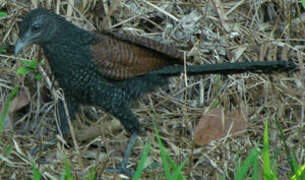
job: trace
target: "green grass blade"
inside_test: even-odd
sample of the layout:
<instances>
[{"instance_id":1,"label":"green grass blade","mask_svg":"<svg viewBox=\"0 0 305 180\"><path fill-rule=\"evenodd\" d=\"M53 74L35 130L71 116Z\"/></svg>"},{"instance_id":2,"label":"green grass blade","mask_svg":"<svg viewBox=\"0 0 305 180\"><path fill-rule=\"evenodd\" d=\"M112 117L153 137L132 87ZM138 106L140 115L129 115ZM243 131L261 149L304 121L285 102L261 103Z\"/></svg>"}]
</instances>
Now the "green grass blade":
<instances>
[{"instance_id":1,"label":"green grass blade","mask_svg":"<svg viewBox=\"0 0 305 180\"><path fill-rule=\"evenodd\" d=\"M5 156L8 157L10 156L12 151L12 147L10 145L6 145L5 148Z\"/></svg>"},{"instance_id":2,"label":"green grass blade","mask_svg":"<svg viewBox=\"0 0 305 180\"><path fill-rule=\"evenodd\" d=\"M253 180L258 180L258 166L259 152L257 145L255 145L255 149L257 150L257 154L255 158L253 160L253 164L252 162L253 166L252 179Z\"/></svg>"},{"instance_id":3,"label":"green grass blade","mask_svg":"<svg viewBox=\"0 0 305 180\"><path fill-rule=\"evenodd\" d=\"M32 163L32 168L33 176L33 180L40 180L41 179L41 175L40 174L35 166L35 164L33 160Z\"/></svg>"},{"instance_id":4,"label":"green grass blade","mask_svg":"<svg viewBox=\"0 0 305 180\"><path fill-rule=\"evenodd\" d=\"M147 158L149 151L149 150L151 146L151 139L148 144L145 145L144 151L143 151L138 164L136 171L133 177L132 176L132 180L136 180L140 179L142 173L144 168L144 164Z\"/></svg>"},{"instance_id":5,"label":"green grass blade","mask_svg":"<svg viewBox=\"0 0 305 180\"><path fill-rule=\"evenodd\" d=\"M24 75L28 74L31 70L29 67L25 66L22 66L18 68L16 72L17 75Z\"/></svg>"},{"instance_id":6,"label":"green grass blade","mask_svg":"<svg viewBox=\"0 0 305 180\"><path fill-rule=\"evenodd\" d=\"M167 180L170 180L171 178L169 166L167 161L165 149L161 141L161 139L158 132L157 127L155 122L153 122L154 129L158 143L159 144L161 159L163 164L165 175Z\"/></svg>"},{"instance_id":7,"label":"green grass blade","mask_svg":"<svg viewBox=\"0 0 305 180\"><path fill-rule=\"evenodd\" d=\"M1 45L0 48L0 53L6 53L7 51L7 46L3 45ZM1 13L1 12L0 11L0 13Z\"/></svg>"},{"instance_id":8,"label":"green grass blade","mask_svg":"<svg viewBox=\"0 0 305 180\"><path fill-rule=\"evenodd\" d=\"M172 158L167 154L169 153L166 153L166 157L168 162L169 162L170 167L172 171L173 172L175 172L179 167L178 168L175 162L174 162ZM180 175L174 178L173 177L175 173L173 173L172 180L173 179L177 180L175 179L182 179L180 178L185 179L186 179L184 176Z\"/></svg>"},{"instance_id":9,"label":"green grass blade","mask_svg":"<svg viewBox=\"0 0 305 180\"><path fill-rule=\"evenodd\" d=\"M172 170L176 170L177 169L177 165L176 164L168 154L166 154L167 161L168 161L170 166Z\"/></svg>"},{"instance_id":10,"label":"green grass blade","mask_svg":"<svg viewBox=\"0 0 305 180\"><path fill-rule=\"evenodd\" d=\"M40 80L41 78L40 74L35 74L35 77L33 77L37 80Z\"/></svg>"},{"instance_id":11,"label":"green grass blade","mask_svg":"<svg viewBox=\"0 0 305 180\"><path fill-rule=\"evenodd\" d=\"M72 180L71 170L70 169L69 164L67 159L65 159L65 170L62 176L61 175L61 180L63 177L63 180Z\"/></svg>"},{"instance_id":12,"label":"green grass blade","mask_svg":"<svg viewBox=\"0 0 305 180\"><path fill-rule=\"evenodd\" d=\"M293 177L292 175L291 180L295 180L300 179L301 176L303 180L304 178L305 180L304 175L305 177L305 164L303 164L297 171L297 172Z\"/></svg>"},{"instance_id":13,"label":"green grass blade","mask_svg":"<svg viewBox=\"0 0 305 180\"><path fill-rule=\"evenodd\" d=\"M37 69L37 65L39 62L35 59L31 59L33 60L21 60L21 62L24 66L29 68L32 69Z\"/></svg>"},{"instance_id":14,"label":"green grass blade","mask_svg":"<svg viewBox=\"0 0 305 180\"><path fill-rule=\"evenodd\" d=\"M8 15L4 12L0 12L0 18L7 16Z\"/></svg>"},{"instance_id":15,"label":"green grass blade","mask_svg":"<svg viewBox=\"0 0 305 180\"><path fill-rule=\"evenodd\" d=\"M184 180L185 178L181 175L181 171L184 166L188 160L188 158L185 158L182 163L181 163L177 169L175 169L173 174L172 179L181 179L182 176Z\"/></svg>"},{"instance_id":16,"label":"green grass blade","mask_svg":"<svg viewBox=\"0 0 305 180\"><path fill-rule=\"evenodd\" d=\"M60 177L60 180L65 180L66 175L64 174L66 173L62 173Z\"/></svg>"},{"instance_id":17,"label":"green grass blade","mask_svg":"<svg viewBox=\"0 0 305 180\"><path fill-rule=\"evenodd\" d=\"M18 91L18 87L16 85L14 88L8 96L3 108L1 115L0 122L0 134L2 133L3 127L6 117L9 107L10 103L11 102L13 97L15 96Z\"/></svg>"},{"instance_id":18,"label":"green grass blade","mask_svg":"<svg viewBox=\"0 0 305 180\"><path fill-rule=\"evenodd\" d=\"M273 177L270 166L270 161L269 150L268 133L268 121L266 121L265 126L264 136L263 147L263 175L265 180L269 180L273 179Z\"/></svg>"},{"instance_id":19,"label":"green grass blade","mask_svg":"<svg viewBox=\"0 0 305 180\"><path fill-rule=\"evenodd\" d=\"M90 168L90 173L88 179L89 180L94 180L95 176L95 170L92 166L92 168Z\"/></svg>"},{"instance_id":20,"label":"green grass blade","mask_svg":"<svg viewBox=\"0 0 305 180\"><path fill-rule=\"evenodd\" d=\"M280 135L279 136L281 140L283 143L284 148L288 161L288 162L293 173L294 174L296 174L298 168L296 167L298 167L297 162L295 158L295 156L291 150L289 148L286 142L286 138L283 132L279 122L277 121L276 120L276 124ZM297 176L296 175L296 180L298 180L301 178Z\"/></svg>"},{"instance_id":21,"label":"green grass blade","mask_svg":"<svg viewBox=\"0 0 305 180\"><path fill-rule=\"evenodd\" d=\"M248 174L247 173L252 164L254 167L257 166L257 161L259 153L259 152L257 147L254 147L251 151L249 155L247 156L246 160L242 163L241 167L237 169L235 173L235 178L233 179L237 180L241 180L245 178L244 177ZM256 166L255 164L256 162ZM256 170L257 172L257 169Z\"/></svg>"}]
</instances>

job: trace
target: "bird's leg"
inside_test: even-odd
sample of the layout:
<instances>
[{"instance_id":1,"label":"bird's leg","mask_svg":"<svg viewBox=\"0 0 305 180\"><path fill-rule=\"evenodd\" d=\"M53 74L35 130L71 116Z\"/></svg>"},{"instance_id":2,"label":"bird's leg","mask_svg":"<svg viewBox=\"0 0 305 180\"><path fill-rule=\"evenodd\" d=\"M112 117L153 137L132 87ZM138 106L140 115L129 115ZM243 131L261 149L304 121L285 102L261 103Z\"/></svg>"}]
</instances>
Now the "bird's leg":
<instances>
[{"instance_id":1,"label":"bird's leg","mask_svg":"<svg viewBox=\"0 0 305 180\"><path fill-rule=\"evenodd\" d=\"M124 91L124 88L117 88L119 87L114 85L100 79L96 79L95 83L92 86L90 94L91 99L90 100L90 104L102 107L106 112L111 114L119 120L126 130L126 131L132 135L129 138L124 156L120 167L115 170L111 169L106 169L106 172L113 172L117 174L124 174L130 176L134 174L128 170L127 171L126 165L136 139L137 133L141 132L140 131L140 124L137 118L133 112L132 112L128 106L128 98L131 94Z\"/></svg>"},{"instance_id":2,"label":"bird's leg","mask_svg":"<svg viewBox=\"0 0 305 180\"><path fill-rule=\"evenodd\" d=\"M58 109L58 114L59 120L57 126L57 133L61 135L65 140L69 137L70 133L70 129L68 121L68 117L66 111L64 103L62 100L59 100ZM75 115L78 110L79 106L79 105L75 98L72 98L74 97L67 94L65 94L65 99L70 119L75 119Z\"/></svg>"},{"instance_id":3,"label":"bird's leg","mask_svg":"<svg viewBox=\"0 0 305 180\"><path fill-rule=\"evenodd\" d=\"M121 163L121 169L125 169L124 168L126 169L127 165L127 162L129 158L134 145L136 140L137 133L136 132L134 133L129 137L125 152L124 153L123 159Z\"/></svg>"},{"instance_id":4,"label":"bird's leg","mask_svg":"<svg viewBox=\"0 0 305 180\"><path fill-rule=\"evenodd\" d=\"M118 174L124 174L130 177L134 176L133 175L133 172L127 169L127 163L131 153L136 140L137 133L135 132L129 137L128 142L126 146L126 149L124 153L123 159L119 168L116 169L106 168L105 171L106 172Z\"/></svg>"}]
</instances>

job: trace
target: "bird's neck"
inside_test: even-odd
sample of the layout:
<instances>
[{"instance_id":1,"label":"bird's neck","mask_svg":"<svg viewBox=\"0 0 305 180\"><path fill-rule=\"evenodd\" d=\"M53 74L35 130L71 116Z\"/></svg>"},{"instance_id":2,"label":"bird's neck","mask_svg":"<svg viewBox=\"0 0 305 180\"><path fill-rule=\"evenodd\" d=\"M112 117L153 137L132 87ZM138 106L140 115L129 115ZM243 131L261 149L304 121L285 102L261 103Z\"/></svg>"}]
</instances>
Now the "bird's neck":
<instances>
[{"instance_id":1,"label":"bird's neck","mask_svg":"<svg viewBox=\"0 0 305 180\"><path fill-rule=\"evenodd\" d=\"M66 30L63 34L59 34L52 41L47 43L41 44L41 46L54 74L55 78L59 79L66 75L67 73L71 73L74 69L77 69L87 65L90 60L90 53L88 48L88 44L94 39L94 35L89 32L79 28L74 25L72 26L66 26Z\"/></svg>"},{"instance_id":2,"label":"bird's neck","mask_svg":"<svg viewBox=\"0 0 305 180\"><path fill-rule=\"evenodd\" d=\"M72 43L80 45L89 44L87 43L91 42L94 37L93 33L84 29L78 27L70 22L66 21L59 21L61 22L58 22L62 24L58 25L58 29L56 32L56 33L51 41L51 43L59 43L64 44L62 43L67 43L71 44Z\"/></svg>"}]
</instances>

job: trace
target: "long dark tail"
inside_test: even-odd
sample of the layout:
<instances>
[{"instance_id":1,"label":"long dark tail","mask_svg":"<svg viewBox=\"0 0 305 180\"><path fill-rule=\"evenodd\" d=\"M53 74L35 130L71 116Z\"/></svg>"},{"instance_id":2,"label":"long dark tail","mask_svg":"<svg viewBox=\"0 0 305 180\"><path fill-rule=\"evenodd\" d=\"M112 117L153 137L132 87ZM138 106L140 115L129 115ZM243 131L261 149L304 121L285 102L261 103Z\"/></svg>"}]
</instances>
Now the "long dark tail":
<instances>
[{"instance_id":1,"label":"long dark tail","mask_svg":"<svg viewBox=\"0 0 305 180\"><path fill-rule=\"evenodd\" d=\"M288 61L269 61L265 62L244 62L228 63L212 64L196 65L186 66L186 71L188 75L209 74L234 74L247 72L260 73L264 73L266 74L274 72L286 72L290 71L295 70L297 69L297 65L292 62ZM152 72L150 73L161 75L174 76L179 74L185 72L184 66L182 65L179 65L175 66L169 66Z\"/></svg>"}]
</instances>

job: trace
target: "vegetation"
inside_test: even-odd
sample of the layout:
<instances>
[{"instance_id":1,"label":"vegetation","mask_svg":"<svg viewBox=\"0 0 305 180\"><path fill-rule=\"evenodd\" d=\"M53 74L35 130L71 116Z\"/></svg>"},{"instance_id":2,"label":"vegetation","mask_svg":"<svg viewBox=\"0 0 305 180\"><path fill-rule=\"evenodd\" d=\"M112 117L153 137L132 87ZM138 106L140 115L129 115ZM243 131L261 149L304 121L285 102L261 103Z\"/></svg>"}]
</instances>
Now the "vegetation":
<instances>
[{"instance_id":1,"label":"vegetation","mask_svg":"<svg viewBox=\"0 0 305 180\"><path fill-rule=\"evenodd\" d=\"M149 37L185 50L188 57L187 63L198 64L228 61L256 61L288 59L298 63L301 71L269 75L259 74L244 74L228 76L213 75L191 78L183 76L172 79L169 87L165 87L139 101L134 111L140 119L146 133L138 137L130 163L131 169L136 170L133 179L283 179L301 180L305 179L304 134L304 94L305 90L303 69L305 24L302 18L305 12L305 1L255 1L228 1L204 0L196 2L188 1L122 1L114 0L109 3L94 0L88 1L43 1L33 0L26 3L17 1L0 1L0 8L0 119L0 179L102 179L120 178L116 175L103 173L104 167L113 167L120 162L121 155L127 142L127 134L113 117L94 107L83 107L79 119L73 123L79 145L75 147L59 138L58 144L42 150L35 156L28 154L32 148L46 143L56 135L55 126L55 109L56 99L62 94L53 78L47 62L37 46L28 47L16 58L13 54L13 47L18 36L18 22L29 9L40 6L52 9L76 24L89 30L98 30L104 28L111 28L117 31ZM213 107L225 112L239 111L243 120L247 123L247 128L233 136L230 131L223 137L201 146L194 143L194 133L199 120ZM11 108L12 104L20 101L20 92L24 89L29 89L26 93L29 99L22 108ZM6 126L7 121L12 123L14 131ZM227 117L222 116L225 122Z\"/></svg>"}]
</instances>

